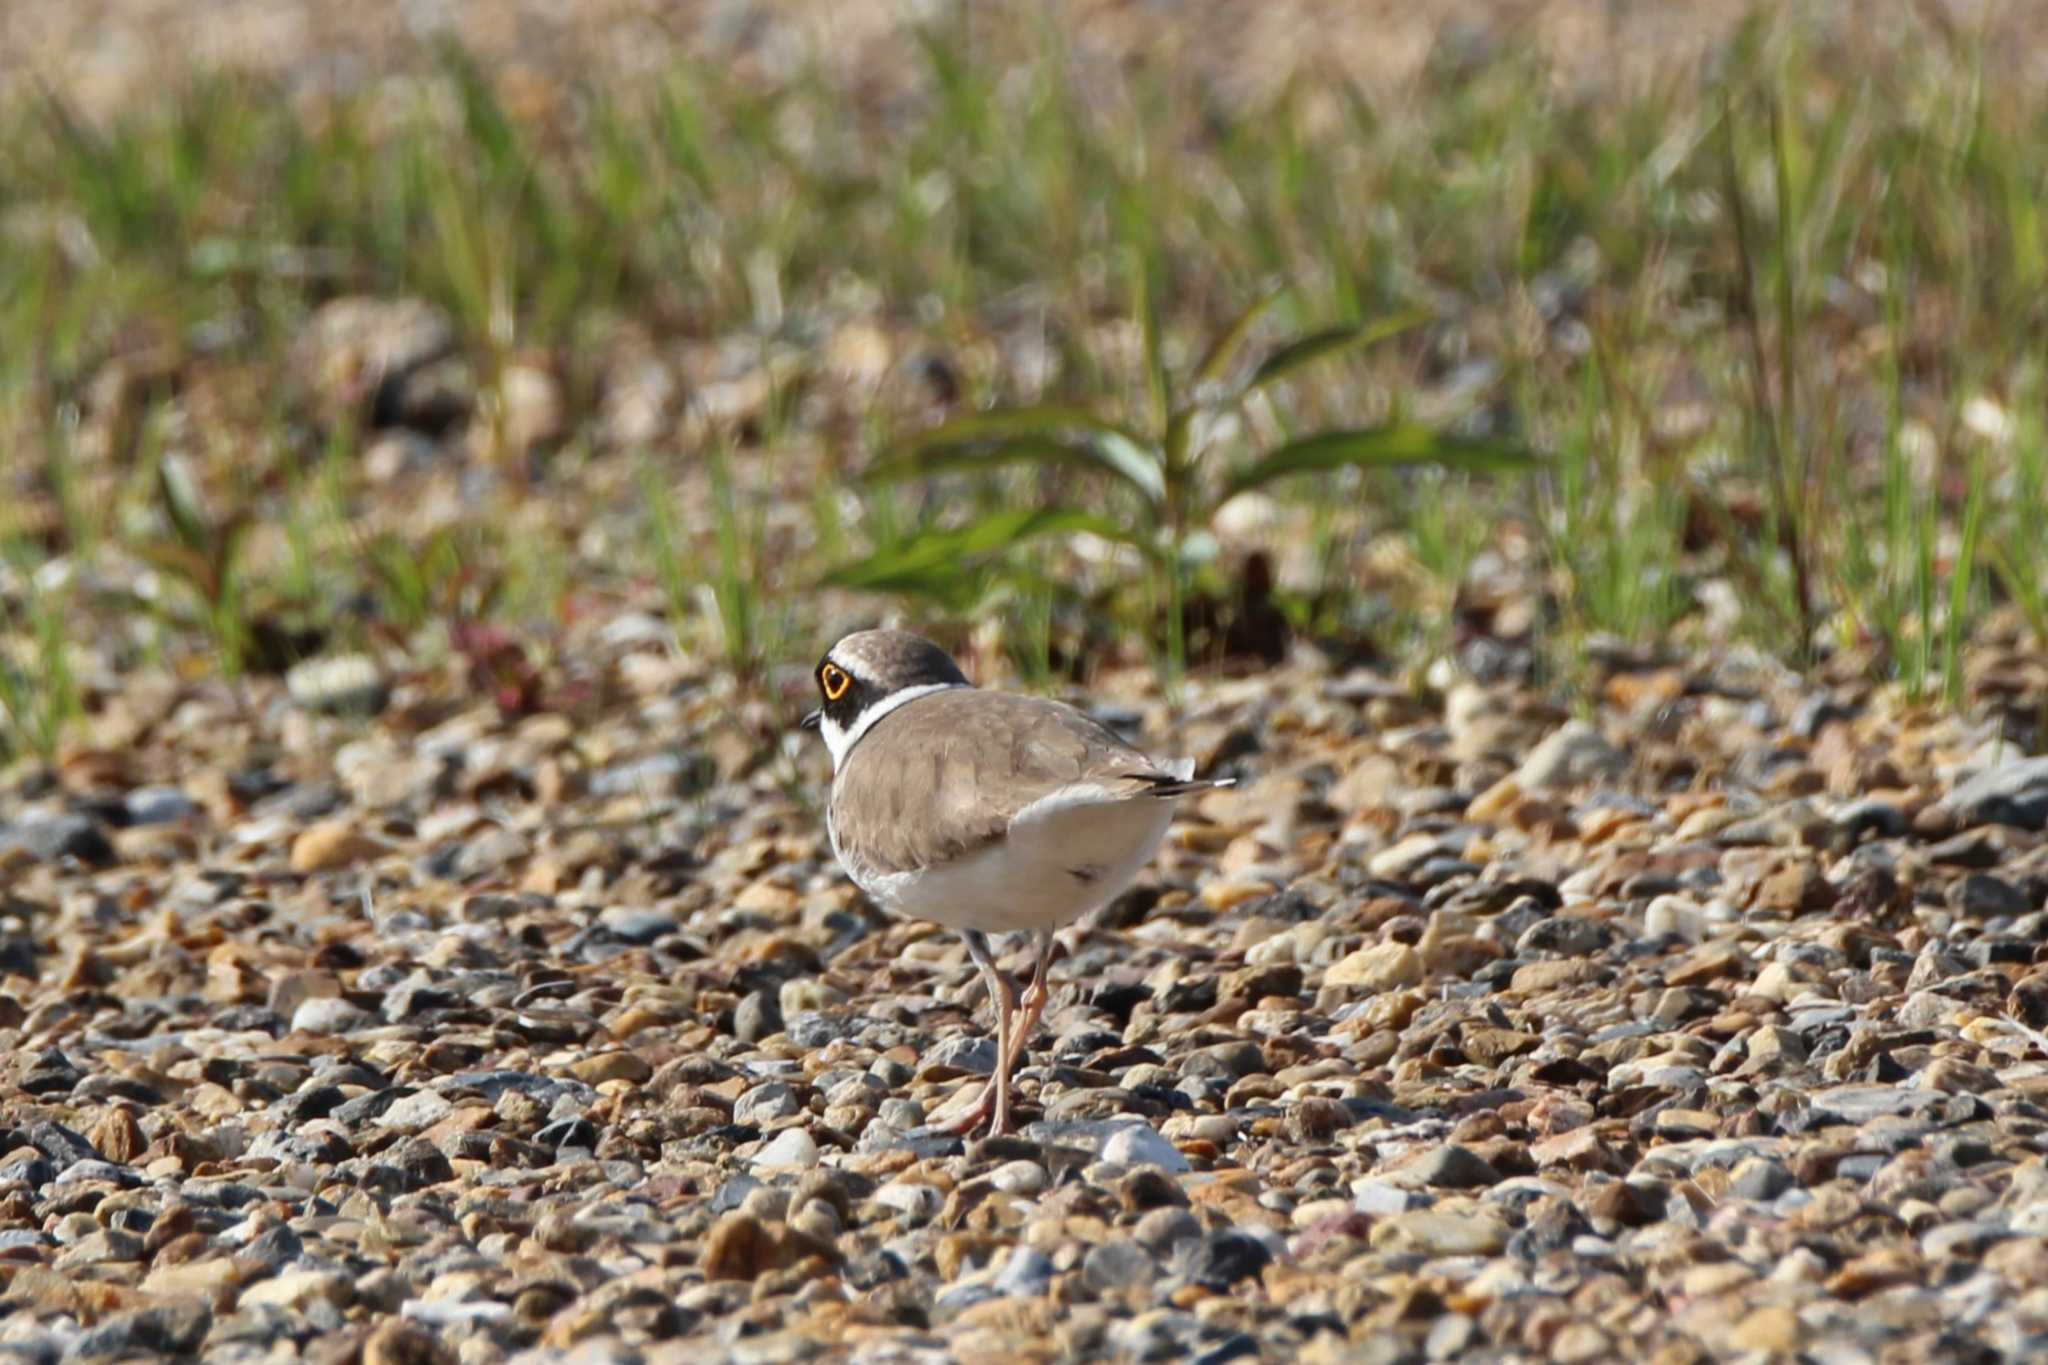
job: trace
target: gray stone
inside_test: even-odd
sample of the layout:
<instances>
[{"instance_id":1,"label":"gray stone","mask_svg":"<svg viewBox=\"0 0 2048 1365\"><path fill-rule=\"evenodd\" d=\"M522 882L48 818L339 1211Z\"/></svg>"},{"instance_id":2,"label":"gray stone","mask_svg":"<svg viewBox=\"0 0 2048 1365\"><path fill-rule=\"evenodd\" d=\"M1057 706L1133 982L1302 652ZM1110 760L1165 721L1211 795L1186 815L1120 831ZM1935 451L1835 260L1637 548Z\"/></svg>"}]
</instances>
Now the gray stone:
<instances>
[{"instance_id":1,"label":"gray stone","mask_svg":"<svg viewBox=\"0 0 2048 1365\"><path fill-rule=\"evenodd\" d=\"M733 1105L733 1122L758 1127L775 1120L793 1116L801 1111L802 1106L791 1086L778 1080L758 1085L743 1093Z\"/></svg>"},{"instance_id":2,"label":"gray stone","mask_svg":"<svg viewBox=\"0 0 2048 1365\"><path fill-rule=\"evenodd\" d=\"M1203 1227L1199 1219L1186 1209L1174 1205L1152 1209L1142 1216L1133 1229L1133 1239L1157 1256L1164 1258L1171 1255L1180 1244L1197 1240L1203 1235Z\"/></svg>"},{"instance_id":3,"label":"gray stone","mask_svg":"<svg viewBox=\"0 0 2048 1365\"><path fill-rule=\"evenodd\" d=\"M680 928L673 911L626 906L614 906L602 911L598 918L600 925L623 941L638 945L651 944Z\"/></svg>"},{"instance_id":4,"label":"gray stone","mask_svg":"<svg viewBox=\"0 0 2048 1365\"><path fill-rule=\"evenodd\" d=\"M2036 831L2048 826L2048 755L2021 759L1994 767L1957 786L1942 803L1966 825L2003 824Z\"/></svg>"},{"instance_id":5,"label":"gray stone","mask_svg":"<svg viewBox=\"0 0 2048 1365\"><path fill-rule=\"evenodd\" d=\"M379 1126L410 1134L420 1132L445 1118L453 1109L453 1103L440 1094L430 1090L422 1090L392 1102L376 1120Z\"/></svg>"},{"instance_id":6,"label":"gray stone","mask_svg":"<svg viewBox=\"0 0 2048 1365\"><path fill-rule=\"evenodd\" d=\"M1834 812L1833 823L1842 833L1846 840L1852 843L1864 837L1891 839L1904 837L1908 830L1908 822L1903 811L1891 803L1875 799L1863 799L1847 803Z\"/></svg>"},{"instance_id":7,"label":"gray stone","mask_svg":"<svg viewBox=\"0 0 2048 1365\"><path fill-rule=\"evenodd\" d=\"M1001 1295L1020 1297L1037 1297L1043 1295L1050 1289L1055 1268L1049 1258L1033 1247L1020 1244L1013 1247L1003 1267L992 1283Z\"/></svg>"},{"instance_id":8,"label":"gray stone","mask_svg":"<svg viewBox=\"0 0 2048 1365\"><path fill-rule=\"evenodd\" d=\"M181 790L175 787L158 786L135 789L125 796L122 804L126 820L132 826L142 826L177 823L196 816L199 812L199 806Z\"/></svg>"},{"instance_id":9,"label":"gray stone","mask_svg":"<svg viewBox=\"0 0 2048 1365\"><path fill-rule=\"evenodd\" d=\"M1598 731L1584 721L1572 720L1553 732L1531 750L1515 773L1515 778L1524 789L1534 791L1582 784L1604 778L1618 777L1628 770L1628 756L1604 738Z\"/></svg>"},{"instance_id":10,"label":"gray stone","mask_svg":"<svg viewBox=\"0 0 2048 1365\"><path fill-rule=\"evenodd\" d=\"M783 1030L783 1020L778 997L774 991L760 990L750 994L740 1001L734 1012L734 1035L741 1042L756 1043Z\"/></svg>"},{"instance_id":11,"label":"gray stone","mask_svg":"<svg viewBox=\"0 0 2048 1365\"><path fill-rule=\"evenodd\" d=\"M1149 1252L1134 1242L1123 1240L1113 1240L1093 1247L1084 1258L1082 1266L1083 1278L1090 1287L1099 1293L1117 1291L1150 1283L1157 1273L1157 1265Z\"/></svg>"},{"instance_id":12,"label":"gray stone","mask_svg":"<svg viewBox=\"0 0 2048 1365\"><path fill-rule=\"evenodd\" d=\"M961 1035L944 1040L928 1050L920 1060L923 1067L947 1067L955 1070L986 1075L993 1074L996 1057L996 1042L990 1037Z\"/></svg>"},{"instance_id":13,"label":"gray stone","mask_svg":"<svg viewBox=\"0 0 2048 1365\"><path fill-rule=\"evenodd\" d=\"M1594 955L1606 946L1609 936L1608 927L1597 922L1571 915L1558 915L1543 920L1531 926L1515 943L1516 956L1529 957L1548 954L1563 957L1582 957Z\"/></svg>"},{"instance_id":14,"label":"gray stone","mask_svg":"<svg viewBox=\"0 0 2048 1365\"><path fill-rule=\"evenodd\" d=\"M592 776L589 787L592 795L602 798L628 796L667 797L680 793L687 765L682 754L670 751L611 765Z\"/></svg>"},{"instance_id":15,"label":"gray stone","mask_svg":"<svg viewBox=\"0 0 2048 1365\"><path fill-rule=\"evenodd\" d=\"M2024 914L2033 908L2026 896L2010 883L1990 873L1974 872L1951 884L1948 895L1949 906L1960 914L1974 918L2012 917Z\"/></svg>"},{"instance_id":16,"label":"gray stone","mask_svg":"<svg viewBox=\"0 0 2048 1365\"><path fill-rule=\"evenodd\" d=\"M93 866L110 866L116 861L115 851L98 824L84 815L35 816L16 825L0 825L0 852L18 849L40 860L53 862L68 858Z\"/></svg>"},{"instance_id":17,"label":"gray stone","mask_svg":"<svg viewBox=\"0 0 2048 1365\"><path fill-rule=\"evenodd\" d=\"M1447 1144L1433 1150L1408 1169L1411 1173L1429 1185L1448 1188L1480 1188L1498 1184L1503 1177L1494 1166L1468 1149L1454 1144Z\"/></svg>"},{"instance_id":18,"label":"gray stone","mask_svg":"<svg viewBox=\"0 0 2048 1365\"><path fill-rule=\"evenodd\" d=\"M1738 1198L1763 1202L1773 1201L1796 1184L1791 1172L1778 1162L1765 1158L1753 1157L1743 1161L1731 1174L1731 1192Z\"/></svg>"}]
</instances>

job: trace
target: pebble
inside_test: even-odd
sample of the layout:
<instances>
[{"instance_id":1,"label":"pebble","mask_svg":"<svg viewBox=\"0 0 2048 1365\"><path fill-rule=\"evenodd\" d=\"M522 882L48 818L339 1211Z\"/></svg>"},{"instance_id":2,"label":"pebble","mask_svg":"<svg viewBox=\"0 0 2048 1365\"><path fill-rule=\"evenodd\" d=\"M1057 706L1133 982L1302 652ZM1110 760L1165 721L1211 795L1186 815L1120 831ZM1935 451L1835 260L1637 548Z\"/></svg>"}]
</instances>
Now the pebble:
<instances>
[{"instance_id":1,"label":"pebble","mask_svg":"<svg viewBox=\"0 0 2048 1365\"><path fill-rule=\"evenodd\" d=\"M790 1128L784 1130L762 1147L753 1158L752 1163L757 1169L790 1168L808 1168L816 1165L819 1157L818 1145L803 1128Z\"/></svg>"},{"instance_id":2,"label":"pebble","mask_svg":"<svg viewBox=\"0 0 2048 1365\"><path fill-rule=\"evenodd\" d=\"M1628 757L1585 721L1573 720L1556 730L1530 750L1513 776L1520 789L1531 792L1582 785L1598 780L1617 777L1628 770Z\"/></svg>"},{"instance_id":3,"label":"pebble","mask_svg":"<svg viewBox=\"0 0 2048 1365\"><path fill-rule=\"evenodd\" d=\"M1188 1172L1192 1167L1186 1156L1148 1124L1128 1123L1117 1126L1102 1142L1098 1150L1104 1161L1125 1166L1149 1165L1174 1173Z\"/></svg>"},{"instance_id":4,"label":"pebble","mask_svg":"<svg viewBox=\"0 0 2048 1365\"><path fill-rule=\"evenodd\" d=\"M1942 802L1967 826L2001 824L2028 830L2048 829L2048 756L2016 759L1994 766L1955 787Z\"/></svg>"},{"instance_id":5,"label":"pebble","mask_svg":"<svg viewBox=\"0 0 2048 1365\"><path fill-rule=\"evenodd\" d=\"M290 668L285 675L286 688L293 702L305 710L333 715L365 717L380 713L388 703L391 689L374 661L365 655L349 654L306 659Z\"/></svg>"},{"instance_id":6,"label":"pebble","mask_svg":"<svg viewBox=\"0 0 2048 1365\"><path fill-rule=\"evenodd\" d=\"M339 997L308 999L292 1013L291 1031L317 1035L344 1034L367 1025L372 1019L368 1012Z\"/></svg>"},{"instance_id":7,"label":"pebble","mask_svg":"<svg viewBox=\"0 0 2048 1365\"><path fill-rule=\"evenodd\" d=\"M1457 1145L1447 1145L1433 1150L1408 1171L1413 1177L1427 1185L1451 1188L1474 1188L1497 1184L1501 1178L1500 1172L1491 1164L1468 1149Z\"/></svg>"}]
</instances>

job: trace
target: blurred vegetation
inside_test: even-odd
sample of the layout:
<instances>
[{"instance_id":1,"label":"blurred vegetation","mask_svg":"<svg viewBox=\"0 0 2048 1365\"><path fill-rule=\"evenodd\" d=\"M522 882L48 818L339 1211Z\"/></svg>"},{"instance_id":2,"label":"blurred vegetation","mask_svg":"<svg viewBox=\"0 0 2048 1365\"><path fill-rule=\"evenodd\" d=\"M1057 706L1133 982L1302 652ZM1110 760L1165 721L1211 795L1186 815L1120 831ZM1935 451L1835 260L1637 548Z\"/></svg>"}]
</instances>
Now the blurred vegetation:
<instances>
[{"instance_id":1,"label":"blurred vegetation","mask_svg":"<svg viewBox=\"0 0 2048 1365\"><path fill-rule=\"evenodd\" d=\"M1789 661L1966 704L1963 647L1994 617L2045 645L2043 355L2048 89L1994 81L1972 35L1916 16L1848 41L1769 6L1710 64L1643 89L1569 87L1512 46L1444 54L1413 88L1386 93L1300 79L1256 107L1227 106L1171 61L1083 74L1062 36L1029 6L967 6L927 30L886 92L850 91L803 67L768 82L682 62L639 84L569 84L529 109L460 49L443 48L415 79L310 97L237 77L197 78L114 120L87 121L54 89L0 110L0 745L47 753L80 703L63 639L201 674L273 667L327 647L452 651L458 623L533 639L561 631L594 596L659 610L683 647L758 676L865 606L821 589L908 597L923 611L997 625L1019 671L1046 682L1104 649L1201 666L1292 638L1406 666L1484 638L1569 683L1596 637L1652 648L1747 643ZM408 417L377 396L337 409L299 348L322 306L356 295L424 300L448 320L453 409ZM672 421L617 425L605 416L648 356L674 381ZM1542 451L1536 474L1486 471ZM560 420L531 416L540 381Z\"/></svg>"}]
</instances>

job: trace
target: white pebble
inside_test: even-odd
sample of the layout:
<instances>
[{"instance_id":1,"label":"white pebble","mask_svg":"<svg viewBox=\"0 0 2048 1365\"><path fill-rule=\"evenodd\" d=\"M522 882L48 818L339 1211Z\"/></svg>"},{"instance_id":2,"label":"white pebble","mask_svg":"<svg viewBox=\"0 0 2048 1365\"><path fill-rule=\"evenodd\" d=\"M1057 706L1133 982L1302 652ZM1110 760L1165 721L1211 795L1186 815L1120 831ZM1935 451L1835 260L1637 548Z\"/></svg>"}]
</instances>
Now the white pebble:
<instances>
[{"instance_id":1,"label":"white pebble","mask_svg":"<svg viewBox=\"0 0 2048 1365\"><path fill-rule=\"evenodd\" d=\"M787 1167L809 1168L817 1164L819 1155L816 1143L802 1127L792 1127L781 1132L753 1157L752 1164L758 1168Z\"/></svg>"},{"instance_id":2,"label":"white pebble","mask_svg":"<svg viewBox=\"0 0 2048 1365\"><path fill-rule=\"evenodd\" d=\"M1133 1122L1120 1127L1107 1138L1100 1151L1103 1160L1126 1166L1153 1165L1171 1173L1188 1172L1192 1166L1183 1154L1147 1123Z\"/></svg>"}]
</instances>

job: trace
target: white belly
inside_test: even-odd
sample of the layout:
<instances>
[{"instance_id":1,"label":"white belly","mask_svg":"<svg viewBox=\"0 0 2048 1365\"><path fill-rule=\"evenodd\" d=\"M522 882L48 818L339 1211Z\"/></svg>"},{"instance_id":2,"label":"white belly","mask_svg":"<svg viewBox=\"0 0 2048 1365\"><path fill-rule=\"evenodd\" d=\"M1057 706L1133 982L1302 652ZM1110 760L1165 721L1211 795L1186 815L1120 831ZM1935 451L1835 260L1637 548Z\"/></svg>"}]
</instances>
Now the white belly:
<instances>
[{"instance_id":1,"label":"white belly","mask_svg":"<svg viewBox=\"0 0 2048 1365\"><path fill-rule=\"evenodd\" d=\"M1155 852L1171 821L1172 801L1141 798L1064 808L1013 825L1009 837L954 862L906 873L882 873L845 855L833 834L835 852L853 880L885 910L953 927L993 933L1057 929L1106 904L1129 885Z\"/></svg>"}]
</instances>

